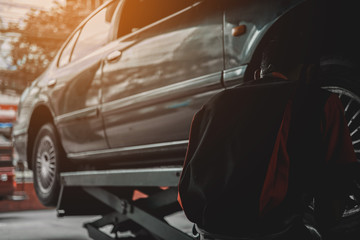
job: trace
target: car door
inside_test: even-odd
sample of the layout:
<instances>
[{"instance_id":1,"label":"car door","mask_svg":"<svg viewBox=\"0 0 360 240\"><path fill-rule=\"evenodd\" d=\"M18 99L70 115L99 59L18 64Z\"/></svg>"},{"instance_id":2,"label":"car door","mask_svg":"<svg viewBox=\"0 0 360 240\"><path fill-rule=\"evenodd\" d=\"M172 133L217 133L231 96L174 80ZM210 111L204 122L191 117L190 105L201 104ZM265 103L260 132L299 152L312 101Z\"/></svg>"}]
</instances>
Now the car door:
<instances>
[{"instance_id":1,"label":"car door","mask_svg":"<svg viewBox=\"0 0 360 240\"><path fill-rule=\"evenodd\" d=\"M73 157L72 154L76 154L88 151L108 148L105 137L103 125L101 117L99 113L99 107L101 90L100 86L101 82L101 62L108 39L111 26L112 15L118 1L112 1L97 12L85 22L83 26L76 31L61 52L58 62L56 71L52 74L48 81L48 88L52 88L51 97L54 111L56 115L55 122L62 140L63 146L69 157Z\"/></svg>"},{"instance_id":2,"label":"car door","mask_svg":"<svg viewBox=\"0 0 360 240\"><path fill-rule=\"evenodd\" d=\"M217 92L222 89L221 78L223 66L223 51L222 12L215 1L186 1L148 0L143 1L133 0L125 0L119 22L118 41L113 50L104 63L102 81L103 101L102 110L107 138L113 153L140 152L164 150L186 148L190 125L194 114L204 102Z\"/></svg>"}]
</instances>

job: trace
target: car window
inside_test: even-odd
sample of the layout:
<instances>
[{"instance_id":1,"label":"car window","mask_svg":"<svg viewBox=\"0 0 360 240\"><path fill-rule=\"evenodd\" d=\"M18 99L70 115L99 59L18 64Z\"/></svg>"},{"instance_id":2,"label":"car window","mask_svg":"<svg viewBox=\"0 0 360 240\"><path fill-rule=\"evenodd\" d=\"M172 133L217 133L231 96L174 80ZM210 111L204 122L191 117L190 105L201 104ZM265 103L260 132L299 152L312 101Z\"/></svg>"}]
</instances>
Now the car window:
<instances>
[{"instance_id":1,"label":"car window","mask_svg":"<svg viewBox=\"0 0 360 240\"><path fill-rule=\"evenodd\" d=\"M126 0L121 13L120 23L117 37L120 37L136 31L148 25L168 16L189 6L195 1L191 0L171 1L169 0Z\"/></svg>"},{"instance_id":2,"label":"car window","mask_svg":"<svg viewBox=\"0 0 360 240\"><path fill-rule=\"evenodd\" d=\"M73 34L72 38L68 41L67 45L63 48L63 50L59 59L58 66L61 67L69 63L72 50L75 43L79 35L80 30L79 30L74 34Z\"/></svg>"},{"instance_id":3,"label":"car window","mask_svg":"<svg viewBox=\"0 0 360 240\"><path fill-rule=\"evenodd\" d=\"M80 58L85 56L107 43L111 26L111 21L118 1L114 1L108 5L101 10L90 19L83 27L70 59L70 62Z\"/></svg>"}]
</instances>

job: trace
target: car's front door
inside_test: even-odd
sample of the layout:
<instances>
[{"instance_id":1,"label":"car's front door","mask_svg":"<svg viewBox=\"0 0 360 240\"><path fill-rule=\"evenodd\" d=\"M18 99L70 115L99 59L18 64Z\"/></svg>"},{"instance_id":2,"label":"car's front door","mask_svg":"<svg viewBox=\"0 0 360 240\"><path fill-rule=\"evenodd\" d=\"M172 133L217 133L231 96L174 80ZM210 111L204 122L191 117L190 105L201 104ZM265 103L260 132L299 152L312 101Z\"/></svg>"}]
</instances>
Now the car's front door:
<instances>
[{"instance_id":1,"label":"car's front door","mask_svg":"<svg viewBox=\"0 0 360 240\"><path fill-rule=\"evenodd\" d=\"M222 88L221 77L223 66L223 52L222 11L215 6L217 1L187 1L147 0L143 1L132 0L124 2L119 28L119 42L104 64L102 81L103 91L103 101L102 110L108 141L114 153L158 151L165 149L177 149L186 147L192 117L205 101Z\"/></svg>"}]
</instances>

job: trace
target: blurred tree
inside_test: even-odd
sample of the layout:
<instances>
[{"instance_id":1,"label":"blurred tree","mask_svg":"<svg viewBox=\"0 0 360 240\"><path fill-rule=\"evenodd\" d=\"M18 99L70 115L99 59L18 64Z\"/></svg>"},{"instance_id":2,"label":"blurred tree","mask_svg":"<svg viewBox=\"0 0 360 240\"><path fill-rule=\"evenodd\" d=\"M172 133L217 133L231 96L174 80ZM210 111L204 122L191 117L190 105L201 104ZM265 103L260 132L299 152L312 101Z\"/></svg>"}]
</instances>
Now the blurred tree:
<instances>
[{"instance_id":1,"label":"blurred tree","mask_svg":"<svg viewBox=\"0 0 360 240\"><path fill-rule=\"evenodd\" d=\"M19 37L12 42L11 58L13 63L17 68L13 74L21 76L21 79L16 79L26 85L32 81L44 71L55 55L57 51L69 35L82 20L89 14L89 10L84 6L75 2L73 4L64 6L56 2L55 1L55 6L48 11L32 9L27 15L27 17L25 21L21 23L10 24L7 30L9 32L18 33Z\"/></svg>"}]
</instances>

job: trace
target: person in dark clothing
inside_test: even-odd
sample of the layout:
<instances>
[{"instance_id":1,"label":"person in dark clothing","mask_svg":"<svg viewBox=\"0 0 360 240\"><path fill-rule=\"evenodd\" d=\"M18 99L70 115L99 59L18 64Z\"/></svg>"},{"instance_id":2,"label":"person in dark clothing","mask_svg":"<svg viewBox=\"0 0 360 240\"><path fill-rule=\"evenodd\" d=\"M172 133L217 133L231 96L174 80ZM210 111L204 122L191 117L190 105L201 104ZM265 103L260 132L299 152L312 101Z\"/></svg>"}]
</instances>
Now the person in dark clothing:
<instances>
[{"instance_id":1,"label":"person in dark clothing","mask_svg":"<svg viewBox=\"0 0 360 240\"><path fill-rule=\"evenodd\" d=\"M214 97L195 115L192 123L188 148L179 184L179 202L189 220L195 223L201 239L244 239L309 240L314 238L302 221L310 199L315 199L314 214L321 233L325 235L341 217L345 206L345 198L348 193L347 188L352 180L348 172L349 166L356 163L356 158L347 126L342 105L337 96L321 89L318 84L312 84L321 78L315 63L299 57L301 49L296 52L287 50L293 38L285 38L279 33L265 48L260 69L255 74L256 80L239 87L225 90ZM301 80L290 81L299 75Z\"/></svg>"}]
</instances>

